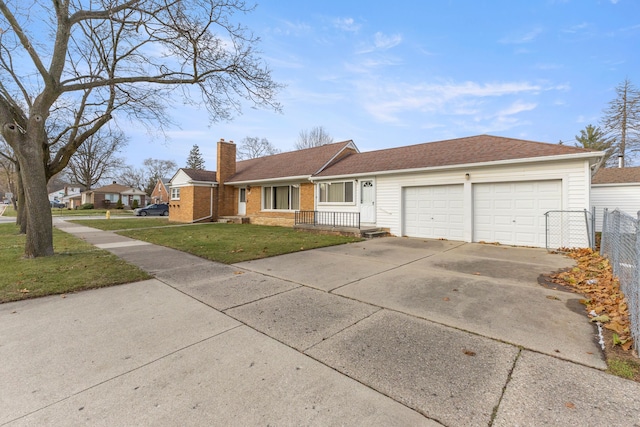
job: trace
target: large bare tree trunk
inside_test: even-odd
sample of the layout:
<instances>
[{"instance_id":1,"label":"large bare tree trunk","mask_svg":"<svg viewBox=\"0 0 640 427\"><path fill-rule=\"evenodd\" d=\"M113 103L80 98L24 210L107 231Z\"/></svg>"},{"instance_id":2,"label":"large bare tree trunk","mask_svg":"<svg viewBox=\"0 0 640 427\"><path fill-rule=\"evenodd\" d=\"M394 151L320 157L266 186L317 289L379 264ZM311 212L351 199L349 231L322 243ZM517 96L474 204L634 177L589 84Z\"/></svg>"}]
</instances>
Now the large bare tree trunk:
<instances>
[{"instance_id":1,"label":"large bare tree trunk","mask_svg":"<svg viewBox=\"0 0 640 427\"><path fill-rule=\"evenodd\" d=\"M42 163L42 153L37 153L34 155L28 155L22 158L21 163L21 174L24 192L24 212L26 219L26 224L27 228L25 248L25 257L30 258L53 255L53 242L52 219L50 204L47 191L47 181ZM32 146L38 146L41 144L31 143Z\"/></svg>"},{"instance_id":2,"label":"large bare tree trunk","mask_svg":"<svg viewBox=\"0 0 640 427\"><path fill-rule=\"evenodd\" d=\"M42 118L39 114L30 117L26 132L14 124L5 125L4 132L5 139L13 148L19 164L19 174L21 178L24 194L18 201L18 205L22 205L22 224L26 223L25 257L30 258L53 255L53 241L52 218L50 204L48 198L46 169L43 164L45 143L46 139Z\"/></svg>"}]
</instances>

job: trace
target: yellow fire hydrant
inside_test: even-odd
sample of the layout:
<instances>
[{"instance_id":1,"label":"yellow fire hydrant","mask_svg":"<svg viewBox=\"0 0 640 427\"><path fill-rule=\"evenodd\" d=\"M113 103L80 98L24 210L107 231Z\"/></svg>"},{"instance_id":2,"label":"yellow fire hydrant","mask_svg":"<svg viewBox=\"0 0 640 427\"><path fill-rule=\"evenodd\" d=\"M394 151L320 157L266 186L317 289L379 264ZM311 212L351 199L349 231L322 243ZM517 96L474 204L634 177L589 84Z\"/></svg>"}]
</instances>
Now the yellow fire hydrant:
<instances>
[{"instance_id":1,"label":"yellow fire hydrant","mask_svg":"<svg viewBox=\"0 0 640 427\"><path fill-rule=\"evenodd\" d=\"M110 211L106 211L106 219L109 220L111 216L110 213Z\"/></svg>"}]
</instances>

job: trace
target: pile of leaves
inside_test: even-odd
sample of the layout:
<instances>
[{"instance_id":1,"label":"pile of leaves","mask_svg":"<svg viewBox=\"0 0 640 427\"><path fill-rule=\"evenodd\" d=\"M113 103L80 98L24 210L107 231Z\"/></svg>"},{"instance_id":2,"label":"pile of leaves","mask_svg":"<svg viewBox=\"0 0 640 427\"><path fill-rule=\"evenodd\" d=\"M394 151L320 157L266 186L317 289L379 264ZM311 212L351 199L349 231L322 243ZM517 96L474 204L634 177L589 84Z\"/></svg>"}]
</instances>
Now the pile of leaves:
<instances>
[{"instance_id":1,"label":"pile of leaves","mask_svg":"<svg viewBox=\"0 0 640 427\"><path fill-rule=\"evenodd\" d=\"M592 322L600 322L605 329L609 330L612 334L606 334L607 347L613 346L627 352L633 349L633 340L630 335L630 324L628 307L624 296L621 290L618 278L614 276L609 260L602 257L591 249L568 249L564 252L576 261L577 265L570 270L554 274L550 279L555 283L568 287L585 296L580 302L585 305Z\"/></svg>"}]
</instances>

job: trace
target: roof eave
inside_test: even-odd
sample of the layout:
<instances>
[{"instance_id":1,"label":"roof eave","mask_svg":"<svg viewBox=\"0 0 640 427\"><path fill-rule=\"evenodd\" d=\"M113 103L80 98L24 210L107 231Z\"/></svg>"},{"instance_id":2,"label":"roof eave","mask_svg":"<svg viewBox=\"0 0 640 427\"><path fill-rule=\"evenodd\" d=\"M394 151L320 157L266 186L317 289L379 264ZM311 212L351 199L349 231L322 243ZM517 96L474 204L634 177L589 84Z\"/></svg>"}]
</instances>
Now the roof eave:
<instances>
[{"instance_id":1,"label":"roof eave","mask_svg":"<svg viewBox=\"0 0 640 427\"><path fill-rule=\"evenodd\" d=\"M258 185L268 183L280 182L301 181L305 181L310 180L311 176L309 175L303 175L299 176L291 176L275 178L269 178L253 180L233 181L229 181L224 184L227 185L233 185L237 186L248 185Z\"/></svg>"},{"instance_id":2,"label":"roof eave","mask_svg":"<svg viewBox=\"0 0 640 427\"><path fill-rule=\"evenodd\" d=\"M486 162L459 164L431 167L407 169L400 169L385 171L374 171L358 173L336 175L330 176L319 176L309 178L313 182L330 179L356 177L371 175L385 175L414 173L428 171L434 171L462 169L491 166L500 166L514 164L535 163L545 161L557 161L581 159L593 159L590 164L594 164L606 153L602 152L589 152L585 153L568 154L527 158L502 160Z\"/></svg>"}]
</instances>

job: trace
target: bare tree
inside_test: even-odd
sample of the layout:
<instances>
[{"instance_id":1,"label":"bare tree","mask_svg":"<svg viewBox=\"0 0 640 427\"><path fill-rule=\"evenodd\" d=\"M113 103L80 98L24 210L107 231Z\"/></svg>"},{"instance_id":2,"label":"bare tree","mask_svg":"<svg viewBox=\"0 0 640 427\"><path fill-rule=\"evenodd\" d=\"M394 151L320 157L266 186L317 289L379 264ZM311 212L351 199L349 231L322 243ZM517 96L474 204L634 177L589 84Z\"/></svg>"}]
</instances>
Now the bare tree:
<instances>
[{"instance_id":1,"label":"bare tree","mask_svg":"<svg viewBox=\"0 0 640 427\"><path fill-rule=\"evenodd\" d=\"M4 139L0 137L0 167L3 171L6 179L7 185L13 195L11 199L11 203L16 211L16 223L20 228L20 234L26 234L26 213L24 209L24 203L17 204L17 199L23 200L24 194L20 172L20 167L13 151L4 140Z\"/></svg>"},{"instance_id":2,"label":"bare tree","mask_svg":"<svg viewBox=\"0 0 640 427\"><path fill-rule=\"evenodd\" d=\"M608 108L604 110L604 116L602 120L602 127L608 136L615 138L615 152L622 157L622 167L627 160L627 156L631 157L631 154L640 151L640 92L627 78L620 84L616 88L616 98L610 102Z\"/></svg>"},{"instance_id":3,"label":"bare tree","mask_svg":"<svg viewBox=\"0 0 640 427\"><path fill-rule=\"evenodd\" d=\"M244 160L262 157L280 153L280 150L271 144L266 138L252 137L245 137L242 141L240 146L238 146L237 157L240 160Z\"/></svg>"},{"instance_id":4,"label":"bare tree","mask_svg":"<svg viewBox=\"0 0 640 427\"><path fill-rule=\"evenodd\" d=\"M127 143L126 137L122 131L105 126L92 135L79 147L74 155L70 158L66 174L70 181L81 185L87 190L92 188L105 177L112 176L117 169L122 167L124 160L116 155Z\"/></svg>"},{"instance_id":5,"label":"bare tree","mask_svg":"<svg viewBox=\"0 0 640 427\"><path fill-rule=\"evenodd\" d=\"M328 134L322 126L317 126L309 130L301 130L299 134L297 142L295 144L295 149L300 150L300 149L311 148L324 145L329 144L333 142L333 138Z\"/></svg>"},{"instance_id":6,"label":"bare tree","mask_svg":"<svg viewBox=\"0 0 640 427\"><path fill-rule=\"evenodd\" d=\"M150 195L158 179L170 177L175 173L178 167L175 161L171 160L163 160L148 158L144 160L142 168L128 165L120 169L117 181L122 184L131 187L139 189Z\"/></svg>"},{"instance_id":7,"label":"bare tree","mask_svg":"<svg viewBox=\"0 0 640 427\"><path fill-rule=\"evenodd\" d=\"M27 226L25 257L53 255L52 222L46 187L49 178L64 169L80 146L112 119L131 120L137 126L163 131L170 122L163 108L178 97L188 104L200 103L206 107L212 121L229 119L240 110L242 99L254 105L280 109L274 98L280 86L272 80L270 72L255 49L259 41L248 29L233 20L237 13L250 12L253 7L245 4L244 0L54 0L0 0L0 132L15 153L24 183Z\"/></svg>"}]
</instances>

